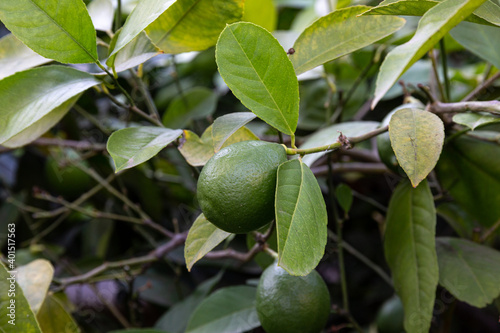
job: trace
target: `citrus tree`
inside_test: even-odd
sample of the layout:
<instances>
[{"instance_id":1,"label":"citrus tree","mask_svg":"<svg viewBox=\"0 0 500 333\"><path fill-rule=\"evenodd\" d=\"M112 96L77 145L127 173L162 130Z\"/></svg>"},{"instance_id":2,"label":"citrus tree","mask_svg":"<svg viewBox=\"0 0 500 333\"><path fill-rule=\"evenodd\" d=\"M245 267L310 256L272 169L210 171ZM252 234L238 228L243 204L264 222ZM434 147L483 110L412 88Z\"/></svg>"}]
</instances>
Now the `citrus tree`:
<instances>
[{"instance_id":1,"label":"citrus tree","mask_svg":"<svg viewBox=\"0 0 500 333\"><path fill-rule=\"evenodd\" d=\"M275 0L1 0L0 20L5 27L0 40L0 244L2 245L0 328L6 332L332 332L344 329L359 332L378 326L380 332L495 331L500 307L500 252L497 250L500 223L500 4L495 0L343 1ZM460 314L469 311L476 323L468 331Z\"/></svg>"}]
</instances>

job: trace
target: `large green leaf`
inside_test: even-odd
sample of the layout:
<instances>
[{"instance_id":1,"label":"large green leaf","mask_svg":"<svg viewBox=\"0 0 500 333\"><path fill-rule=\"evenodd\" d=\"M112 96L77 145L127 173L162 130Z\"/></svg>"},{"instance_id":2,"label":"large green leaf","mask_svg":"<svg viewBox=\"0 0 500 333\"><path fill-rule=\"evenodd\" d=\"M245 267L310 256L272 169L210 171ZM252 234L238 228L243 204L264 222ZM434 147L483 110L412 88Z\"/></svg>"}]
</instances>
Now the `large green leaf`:
<instances>
[{"instance_id":1,"label":"large green leaf","mask_svg":"<svg viewBox=\"0 0 500 333\"><path fill-rule=\"evenodd\" d=\"M327 237L327 215L325 203L320 188L312 171L299 159L288 161L280 165L278 169L275 206L276 214L276 226L278 237L278 265L292 275L304 276L310 273L318 264L324 253Z\"/></svg>"},{"instance_id":2,"label":"large green leaf","mask_svg":"<svg viewBox=\"0 0 500 333\"><path fill-rule=\"evenodd\" d=\"M434 168L439 158L442 148L444 140L444 126L439 117L429 112L413 108L406 108L397 111L393 114L389 123L389 133L392 147L400 166L401 166L409 178L415 188Z\"/></svg>"},{"instance_id":3,"label":"large green leaf","mask_svg":"<svg viewBox=\"0 0 500 333\"><path fill-rule=\"evenodd\" d=\"M97 61L96 33L89 15L83 1L63 0L1 0L0 5L0 19L15 36L36 52L45 57L64 63L88 63Z\"/></svg>"},{"instance_id":4,"label":"large green leaf","mask_svg":"<svg viewBox=\"0 0 500 333\"><path fill-rule=\"evenodd\" d=\"M0 290L2 291L0 294L0 331L3 333L42 333L27 300L26 299L22 290L16 282L16 274L8 272L3 263L0 263Z\"/></svg>"},{"instance_id":5,"label":"large green leaf","mask_svg":"<svg viewBox=\"0 0 500 333\"><path fill-rule=\"evenodd\" d=\"M500 217L500 175L500 147L496 144L490 143L469 138L465 136L461 136L446 145L436 168L437 173L442 187L449 192L456 202L479 223L484 226L492 226Z\"/></svg>"},{"instance_id":6,"label":"large green leaf","mask_svg":"<svg viewBox=\"0 0 500 333\"><path fill-rule=\"evenodd\" d=\"M193 293L180 302L179 302L174 305L156 322L155 327L156 328L175 333L184 333L186 329L189 319L196 308L216 285L222 276L222 270L217 275L212 278L205 281L199 285Z\"/></svg>"},{"instance_id":7,"label":"large green leaf","mask_svg":"<svg viewBox=\"0 0 500 333\"><path fill-rule=\"evenodd\" d=\"M210 89L202 87L196 87L185 92L185 94L178 96L171 101L168 108L164 114L162 121L165 126L175 128L184 128L191 120L202 119L213 114L216 108L217 100L217 95Z\"/></svg>"},{"instance_id":8,"label":"large green leaf","mask_svg":"<svg viewBox=\"0 0 500 333\"><path fill-rule=\"evenodd\" d=\"M208 332L229 333L240 333L248 331L260 326L260 324L255 307L256 288L247 286L237 286L235 287L229 287L216 291L200 304L193 314L189 322L186 333L204 333Z\"/></svg>"},{"instance_id":9,"label":"large green leaf","mask_svg":"<svg viewBox=\"0 0 500 333\"><path fill-rule=\"evenodd\" d=\"M441 0L434 1L428 0L385 0L378 5L363 13L363 15L390 15L413 16L422 16L431 8L438 4ZM500 7L492 2L491 1L487 1L477 9L469 16L465 20L470 22L488 25L500 25Z\"/></svg>"},{"instance_id":10,"label":"large green leaf","mask_svg":"<svg viewBox=\"0 0 500 333\"><path fill-rule=\"evenodd\" d=\"M474 228L478 226L475 224L473 218L462 209L457 203L453 202L446 202L441 204L436 208L437 214L443 218L453 229L461 238L471 239L474 233Z\"/></svg>"},{"instance_id":11,"label":"large green leaf","mask_svg":"<svg viewBox=\"0 0 500 333\"><path fill-rule=\"evenodd\" d=\"M220 117L215 120L212 127L212 136L214 147L214 151L218 152L226 141L228 139L238 130L256 117L256 115L250 112L235 112Z\"/></svg>"},{"instance_id":12,"label":"large green leaf","mask_svg":"<svg viewBox=\"0 0 500 333\"><path fill-rule=\"evenodd\" d=\"M284 50L277 40L266 30L251 23L236 23L227 26L221 34L216 49L216 60L222 77L234 94L240 101L260 118L283 133L290 135L294 134L298 121L299 99L298 82L293 67Z\"/></svg>"},{"instance_id":13,"label":"large green leaf","mask_svg":"<svg viewBox=\"0 0 500 333\"><path fill-rule=\"evenodd\" d=\"M299 74L371 44L387 36L400 29L405 23L404 19L394 16L357 16L371 8L366 6L354 6L337 10L317 20L303 31L295 42L293 47L295 51L290 57L295 69L296 74Z\"/></svg>"},{"instance_id":14,"label":"large green leaf","mask_svg":"<svg viewBox=\"0 0 500 333\"><path fill-rule=\"evenodd\" d=\"M444 237L436 238L436 244L439 266L439 283L458 299L471 305L480 308L484 307L500 295L500 252L486 246L482 245L463 239Z\"/></svg>"},{"instance_id":15,"label":"large green leaf","mask_svg":"<svg viewBox=\"0 0 500 333\"><path fill-rule=\"evenodd\" d=\"M432 48L448 31L459 23L487 0L446 0L441 2L429 10L422 16L415 34L410 41L393 49L387 56L381 66L376 85L375 96L372 105L373 108L385 94L405 71Z\"/></svg>"},{"instance_id":16,"label":"large green leaf","mask_svg":"<svg viewBox=\"0 0 500 333\"><path fill-rule=\"evenodd\" d=\"M403 302L405 315L404 325L407 333L428 333L431 321L436 289L438 281L438 267L435 243L436 214L432 194L426 180L422 182L415 189L406 181L398 185L393 194L389 205L386 223L384 247L386 259L393 275L394 285L397 293Z\"/></svg>"},{"instance_id":17,"label":"large green leaf","mask_svg":"<svg viewBox=\"0 0 500 333\"><path fill-rule=\"evenodd\" d=\"M76 333L80 333L81 331L69 312L57 298L50 293L45 299L41 307L36 316L42 332L53 332Z\"/></svg>"},{"instance_id":18,"label":"large green leaf","mask_svg":"<svg viewBox=\"0 0 500 333\"><path fill-rule=\"evenodd\" d=\"M161 53L159 49L153 44L145 32L140 32L135 38L119 51L111 56L106 60L106 64L110 67L114 69L115 72L121 72L139 65ZM110 44L110 49L112 53L122 30L120 29L113 38Z\"/></svg>"},{"instance_id":19,"label":"large green leaf","mask_svg":"<svg viewBox=\"0 0 500 333\"><path fill-rule=\"evenodd\" d=\"M127 18L113 49L112 53L110 54L110 58L123 48L135 38L150 24L155 20L173 4L176 0L141 0Z\"/></svg>"},{"instance_id":20,"label":"large green leaf","mask_svg":"<svg viewBox=\"0 0 500 333\"><path fill-rule=\"evenodd\" d=\"M231 233L226 232L218 228L207 220L203 214L200 214L191 227L188 234L185 245L184 254L187 267L189 272L193 265L230 235Z\"/></svg>"},{"instance_id":21,"label":"large green leaf","mask_svg":"<svg viewBox=\"0 0 500 333\"><path fill-rule=\"evenodd\" d=\"M144 127L131 127L116 131L109 138L107 144L107 149L113 159L115 166L115 172L125 169L131 168L150 159L159 153L162 149L182 135L182 130L178 129L174 130L165 128L146 126Z\"/></svg>"},{"instance_id":22,"label":"large green leaf","mask_svg":"<svg viewBox=\"0 0 500 333\"><path fill-rule=\"evenodd\" d=\"M154 43L166 53L180 53L190 51L200 51L208 48L216 44L219 35L226 25L240 20L243 14L244 0L227 0L223 1L205 0L177 0L173 5L146 28L146 31Z\"/></svg>"},{"instance_id":23,"label":"large green leaf","mask_svg":"<svg viewBox=\"0 0 500 333\"><path fill-rule=\"evenodd\" d=\"M0 80L17 72L25 70L52 61L43 57L36 53L26 46L12 34L8 34L0 39Z\"/></svg>"},{"instance_id":24,"label":"large green leaf","mask_svg":"<svg viewBox=\"0 0 500 333\"><path fill-rule=\"evenodd\" d=\"M36 314L42 305L43 303L52 280L54 273L54 269L49 261L42 259L37 259L26 265L18 267L17 283L20 285L33 312Z\"/></svg>"},{"instance_id":25,"label":"large green leaf","mask_svg":"<svg viewBox=\"0 0 500 333\"><path fill-rule=\"evenodd\" d=\"M326 145L337 141L338 138L341 133L348 137L352 137L365 134L377 128L380 124L379 122L371 121L357 121L355 122L346 122L332 125L322 129L313 134L305 140L305 142L299 147L302 149L311 148ZM327 152L318 152L320 153L309 154L303 157L303 161L306 165L310 166L318 159Z\"/></svg>"},{"instance_id":26,"label":"large green leaf","mask_svg":"<svg viewBox=\"0 0 500 333\"><path fill-rule=\"evenodd\" d=\"M467 49L495 66L495 67L500 68L500 27L495 27L479 25L467 22L463 22L450 31L451 36L459 43Z\"/></svg>"},{"instance_id":27,"label":"large green leaf","mask_svg":"<svg viewBox=\"0 0 500 333\"><path fill-rule=\"evenodd\" d=\"M500 121L500 117L496 117L490 114L470 113L459 113L453 116L453 121L457 123L468 127L472 130L475 130L479 126L480 126Z\"/></svg>"},{"instance_id":28,"label":"large green leaf","mask_svg":"<svg viewBox=\"0 0 500 333\"><path fill-rule=\"evenodd\" d=\"M68 67L56 66L48 66L17 73L0 81L0 104L2 108L0 112L0 145L33 126L33 128L29 134L30 138L35 139L32 134L36 132L37 136L42 134L54 125L53 119L60 119L62 111L68 110L70 105L76 100L76 96L87 89L101 82L89 74ZM18 146L20 142L16 143L8 146ZM21 144L28 143L24 140Z\"/></svg>"}]
</instances>

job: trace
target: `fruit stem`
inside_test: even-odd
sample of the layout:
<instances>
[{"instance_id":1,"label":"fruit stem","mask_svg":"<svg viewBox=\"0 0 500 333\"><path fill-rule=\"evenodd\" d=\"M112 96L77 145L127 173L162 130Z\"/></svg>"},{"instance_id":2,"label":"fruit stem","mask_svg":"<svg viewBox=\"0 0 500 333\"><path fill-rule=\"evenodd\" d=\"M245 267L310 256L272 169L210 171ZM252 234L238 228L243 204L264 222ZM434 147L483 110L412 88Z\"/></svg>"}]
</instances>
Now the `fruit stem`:
<instances>
[{"instance_id":1,"label":"fruit stem","mask_svg":"<svg viewBox=\"0 0 500 333\"><path fill-rule=\"evenodd\" d=\"M264 249L264 251L272 257L274 258L272 259L278 259L278 253L273 250L268 246L265 246Z\"/></svg>"},{"instance_id":2,"label":"fruit stem","mask_svg":"<svg viewBox=\"0 0 500 333\"><path fill-rule=\"evenodd\" d=\"M286 148L286 153L289 155L294 155L298 154L303 155L332 150L331 151L337 150L341 148L350 149L354 146L352 145L369 139L387 131L389 126L384 126L362 135L356 137L352 137L348 138L341 133L337 139L337 141L333 143L321 146L309 148L302 149L292 148ZM294 142L294 137L292 137L292 147Z\"/></svg>"}]
</instances>

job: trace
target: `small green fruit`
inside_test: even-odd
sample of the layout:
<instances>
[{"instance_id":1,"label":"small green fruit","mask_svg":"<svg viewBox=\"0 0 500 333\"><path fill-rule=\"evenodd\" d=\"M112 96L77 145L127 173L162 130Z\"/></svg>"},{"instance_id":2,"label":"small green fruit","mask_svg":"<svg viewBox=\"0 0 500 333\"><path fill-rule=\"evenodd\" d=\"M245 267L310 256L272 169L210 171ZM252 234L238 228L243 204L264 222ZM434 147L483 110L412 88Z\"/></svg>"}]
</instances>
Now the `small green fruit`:
<instances>
[{"instance_id":1,"label":"small green fruit","mask_svg":"<svg viewBox=\"0 0 500 333\"><path fill-rule=\"evenodd\" d=\"M396 294L384 303L380 309L376 320L378 331L380 333L399 333L404 332L404 312L402 303L400 299Z\"/></svg>"},{"instance_id":2,"label":"small green fruit","mask_svg":"<svg viewBox=\"0 0 500 333\"><path fill-rule=\"evenodd\" d=\"M318 333L323 329L328 319L330 311L330 298L328 289L325 283L319 274L314 270L306 276L292 276L283 269L274 263L265 270L261 277L257 288L256 305L258 316L262 326L267 333Z\"/></svg>"},{"instance_id":3,"label":"small green fruit","mask_svg":"<svg viewBox=\"0 0 500 333\"><path fill-rule=\"evenodd\" d=\"M205 165L198 180L198 188L197 197L202 210L207 220L226 232L237 233L245 233L258 229L271 221L274 217L274 207L277 170L278 166L287 160L285 149L279 144L260 141L243 141L231 145L219 151Z\"/></svg>"}]
</instances>

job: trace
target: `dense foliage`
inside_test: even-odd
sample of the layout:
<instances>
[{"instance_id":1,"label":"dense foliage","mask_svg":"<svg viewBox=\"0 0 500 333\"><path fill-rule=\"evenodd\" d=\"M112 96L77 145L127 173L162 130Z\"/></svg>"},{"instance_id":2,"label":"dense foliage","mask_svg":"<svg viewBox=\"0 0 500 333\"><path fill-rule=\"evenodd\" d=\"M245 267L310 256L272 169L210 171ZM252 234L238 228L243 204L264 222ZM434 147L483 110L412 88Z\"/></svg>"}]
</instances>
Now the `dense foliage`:
<instances>
[{"instance_id":1,"label":"dense foliage","mask_svg":"<svg viewBox=\"0 0 500 333\"><path fill-rule=\"evenodd\" d=\"M264 0L0 0L0 155L0 331L25 333L94 332L235 332L263 332L256 307L257 286L263 271L276 260L288 279L312 275L325 281L332 301L325 332L350 331L411 332L498 332L500 297L500 2L496 0L388 0L382 1ZM276 143L273 148L289 157L273 166L271 196L275 219L258 230L235 234L219 229L204 216L198 203L197 184L202 167L218 152L235 143L252 139ZM259 186L247 193L249 205L229 191L216 208L243 212L251 223L252 203L272 209L269 198L259 203ZM238 168L239 172L252 172L251 163ZM239 173L228 173L224 181L230 183ZM261 166L266 156L251 157ZM221 187L210 183L208 193Z\"/></svg>"}]
</instances>

